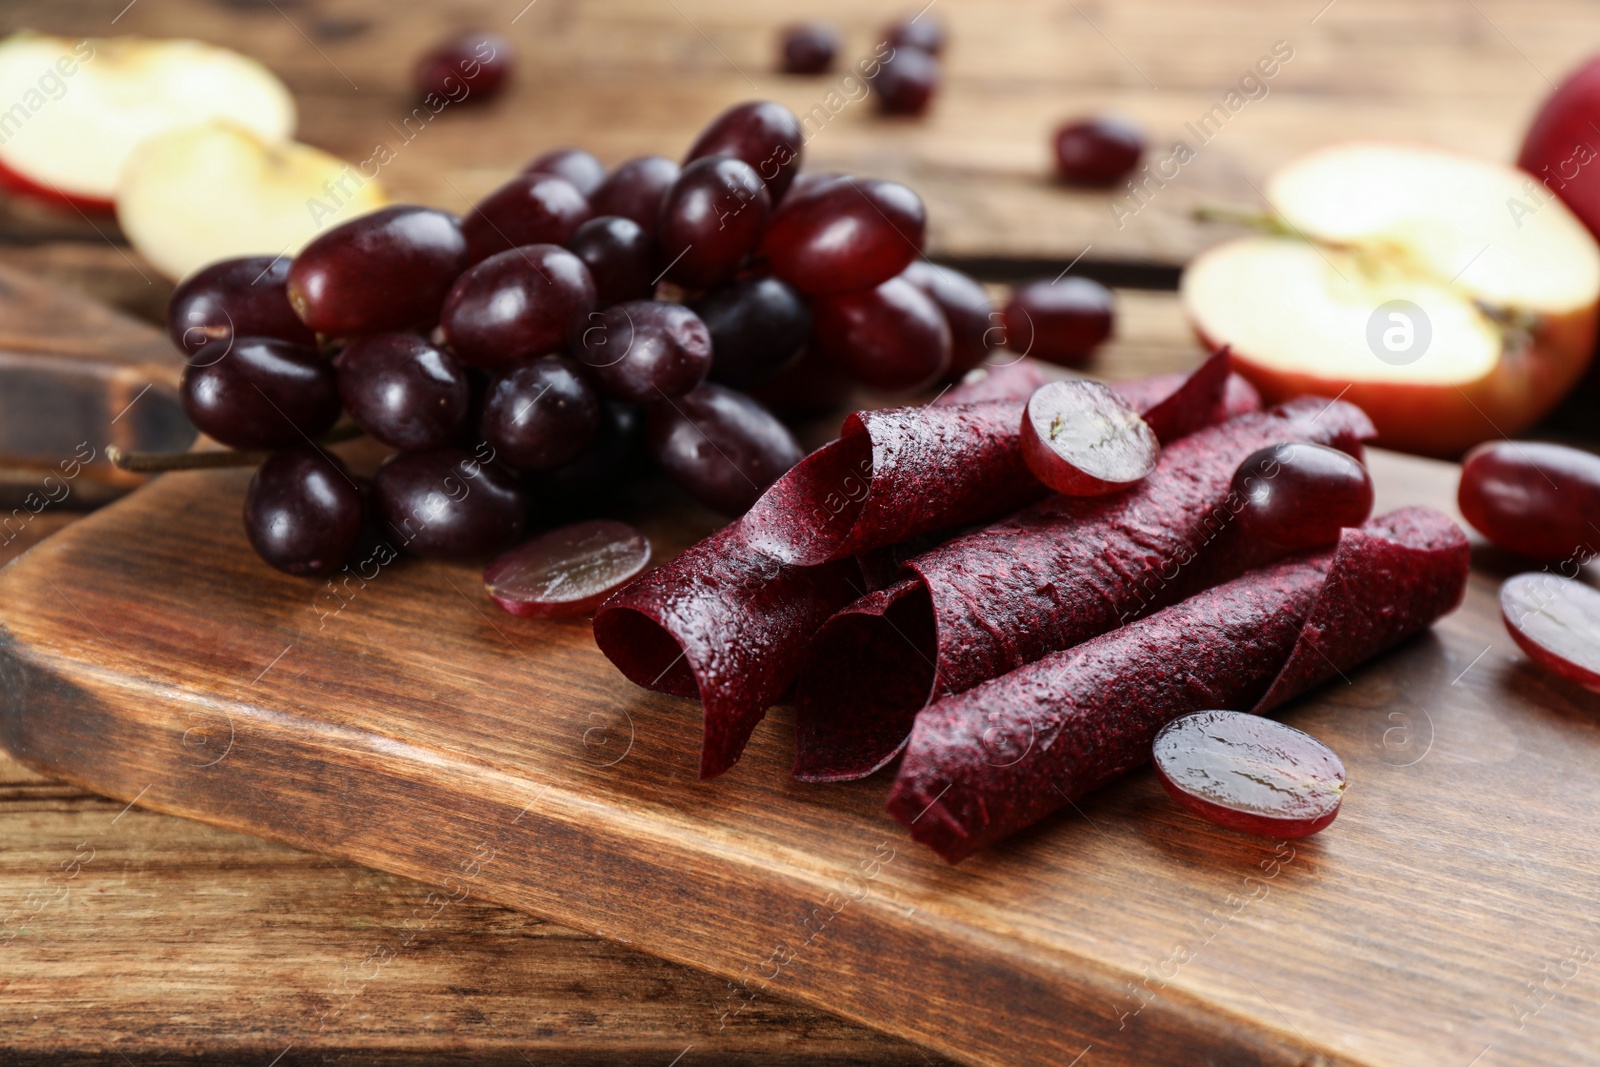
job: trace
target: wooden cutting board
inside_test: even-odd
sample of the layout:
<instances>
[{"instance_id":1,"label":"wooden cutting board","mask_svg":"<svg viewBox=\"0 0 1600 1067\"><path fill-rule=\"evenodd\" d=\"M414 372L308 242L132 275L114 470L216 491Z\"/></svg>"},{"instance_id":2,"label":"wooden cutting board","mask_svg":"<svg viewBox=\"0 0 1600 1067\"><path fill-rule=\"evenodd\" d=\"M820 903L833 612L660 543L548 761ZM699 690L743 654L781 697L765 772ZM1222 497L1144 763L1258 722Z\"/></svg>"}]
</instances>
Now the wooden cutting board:
<instances>
[{"instance_id":1,"label":"wooden cutting board","mask_svg":"<svg viewBox=\"0 0 1600 1067\"><path fill-rule=\"evenodd\" d=\"M1457 1064L1580 1062L1600 1045L1600 995L1592 978L1600 872L1591 844L1600 816L1600 700L1532 670L1507 639L1494 607L1495 572L1478 570L1465 607L1427 635L1293 706L1286 716L1340 751L1353 783L1340 820L1318 839L1283 845L1221 831L1176 810L1141 772L1000 849L952 869L910 842L882 810L888 780L814 788L787 778L793 728L783 708L768 717L734 772L697 782L698 706L633 688L596 651L586 621L514 620L490 604L472 567L401 562L336 594L266 569L251 556L239 519L245 472L171 474L55 536L0 573L0 740L27 765L115 797L426 880L445 889L514 906L726 977L725 993L703 1007L720 1026L776 995L812 1003L975 1064L1065 1063ZM1383 507L1416 502L1450 508L1454 467L1379 453L1372 458ZM669 499L635 502L663 557L709 529L707 517Z\"/></svg>"}]
</instances>

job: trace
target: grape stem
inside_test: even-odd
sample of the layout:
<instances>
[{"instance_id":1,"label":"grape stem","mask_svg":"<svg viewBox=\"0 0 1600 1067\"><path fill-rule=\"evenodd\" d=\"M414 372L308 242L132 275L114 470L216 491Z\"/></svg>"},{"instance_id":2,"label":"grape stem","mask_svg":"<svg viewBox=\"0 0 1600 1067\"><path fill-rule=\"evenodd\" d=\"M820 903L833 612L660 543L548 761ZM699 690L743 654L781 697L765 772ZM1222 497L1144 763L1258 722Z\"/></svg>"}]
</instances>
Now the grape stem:
<instances>
[{"instance_id":1,"label":"grape stem","mask_svg":"<svg viewBox=\"0 0 1600 1067\"><path fill-rule=\"evenodd\" d=\"M266 460L271 453L263 450L214 450L166 453L149 453L127 452L115 445L109 445L106 450L106 457L116 469L136 473L160 473L188 470L236 468L257 466ZM361 428L352 423L332 429L314 440L312 444L319 447L341 443L363 435Z\"/></svg>"},{"instance_id":2,"label":"grape stem","mask_svg":"<svg viewBox=\"0 0 1600 1067\"><path fill-rule=\"evenodd\" d=\"M1208 222L1226 222L1245 226L1274 236L1302 236L1274 213L1216 205L1203 204L1195 208L1192 214L1197 221Z\"/></svg>"}]
</instances>

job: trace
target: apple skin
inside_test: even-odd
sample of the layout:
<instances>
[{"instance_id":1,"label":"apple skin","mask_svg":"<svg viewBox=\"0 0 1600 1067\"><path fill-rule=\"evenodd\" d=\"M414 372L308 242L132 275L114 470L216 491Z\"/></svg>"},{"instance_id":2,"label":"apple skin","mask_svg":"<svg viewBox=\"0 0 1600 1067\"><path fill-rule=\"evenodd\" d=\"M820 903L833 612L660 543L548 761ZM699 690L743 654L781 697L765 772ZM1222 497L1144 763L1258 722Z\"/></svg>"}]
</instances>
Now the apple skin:
<instances>
[{"instance_id":1,"label":"apple skin","mask_svg":"<svg viewBox=\"0 0 1600 1067\"><path fill-rule=\"evenodd\" d=\"M57 209L62 208L77 209L92 215L113 215L116 203L112 200L86 196L77 196L38 184L0 162L0 189L18 197L44 204Z\"/></svg>"},{"instance_id":2,"label":"apple skin","mask_svg":"<svg viewBox=\"0 0 1600 1067\"><path fill-rule=\"evenodd\" d=\"M1516 163L1557 195L1596 237L1600 237L1600 146L1600 62L1598 55L1579 68L1546 98L1529 127Z\"/></svg>"},{"instance_id":3,"label":"apple skin","mask_svg":"<svg viewBox=\"0 0 1600 1067\"><path fill-rule=\"evenodd\" d=\"M1594 353L1600 304L1593 303L1568 313L1541 316L1530 345L1519 351L1504 353L1492 372L1474 382L1429 384L1362 381L1292 372L1255 361L1235 344L1231 348L1233 368L1259 390L1266 405L1277 404L1301 395L1339 397L1363 409L1378 429L1377 446L1453 460L1485 440L1516 436L1548 413L1582 377ZM1189 315L1200 341L1213 351L1231 339L1207 336Z\"/></svg>"}]
</instances>

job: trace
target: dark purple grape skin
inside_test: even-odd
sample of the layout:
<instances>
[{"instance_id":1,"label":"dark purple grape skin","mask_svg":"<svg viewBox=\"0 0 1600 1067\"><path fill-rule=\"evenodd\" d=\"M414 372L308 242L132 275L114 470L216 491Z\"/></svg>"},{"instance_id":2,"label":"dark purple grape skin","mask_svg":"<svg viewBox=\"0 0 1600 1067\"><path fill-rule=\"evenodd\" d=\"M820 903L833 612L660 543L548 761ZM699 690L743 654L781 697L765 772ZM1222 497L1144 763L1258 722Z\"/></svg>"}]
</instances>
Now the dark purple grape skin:
<instances>
[{"instance_id":1,"label":"dark purple grape skin","mask_svg":"<svg viewBox=\"0 0 1600 1067\"><path fill-rule=\"evenodd\" d=\"M363 531L363 495L339 458L306 445L274 452L253 474L246 493L244 509L245 532L258 556L270 565L291 575L316 577L332 573L344 565L358 545Z\"/></svg>"},{"instance_id":2,"label":"dark purple grape skin","mask_svg":"<svg viewBox=\"0 0 1600 1067\"><path fill-rule=\"evenodd\" d=\"M917 49L934 56L941 55L945 47L947 35L943 22L925 9L919 13L903 17L888 27L885 32L886 41L897 49L905 47Z\"/></svg>"},{"instance_id":3,"label":"dark purple grape skin","mask_svg":"<svg viewBox=\"0 0 1600 1067\"><path fill-rule=\"evenodd\" d=\"M685 157L685 166L696 160L716 156L728 156L742 161L752 167L767 186L772 205L780 203L801 166L804 132L792 111L782 105L768 101L751 101L730 108L719 115L702 131Z\"/></svg>"},{"instance_id":4,"label":"dark purple grape skin","mask_svg":"<svg viewBox=\"0 0 1600 1067\"><path fill-rule=\"evenodd\" d=\"M594 437L581 453L565 464L548 470L528 472L525 482L542 515L557 518L580 514L591 518L596 508L615 502L618 486L643 472L646 465L641 444L644 417L640 407L601 398L599 423Z\"/></svg>"},{"instance_id":5,"label":"dark purple grape skin","mask_svg":"<svg viewBox=\"0 0 1600 1067\"><path fill-rule=\"evenodd\" d=\"M668 264L667 278L689 289L707 289L729 279L759 246L771 212L769 192L754 169L744 162L724 155L697 159L687 165L664 198L658 223L658 245L662 263Z\"/></svg>"},{"instance_id":6,"label":"dark purple grape skin","mask_svg":"<svg viewBox=\"0 0 1600 1067\"><path fill-rule=\"evenodd\" d=\"M181 376L180 394L185 413L199 430L223 444L238 449L270 449L300 444L330 429L340 414L340 399L333 364L313 349L269 338L242 337L209 343L191 356Z\"/></svg>"},{"instance_id":7,"label":"dark purple grape skin","mask_svg":"<svg viewBox=\"0 0 1600 1067\"><path fill-rule=\"evenodd\" d=\"M447 352L412 334L393 333L364 336L351 341L335 360L340 396L351 418L372 437L390 447L411 450L435 447L449 442L466 418L471 396L465 369Z\"/></svg>"},{"instance_id":8,"label":"dark purple grape skin","mask_svg":"<svg viewBox=\"0 0 1600 1067\"><path fill-rule=\"evenodd\" d=\"M933 264L923 259L916 259L900 275L932 299L944 315L952 336L952 356L948 375L961 376L982 363L1001 334L991 301L984 287L971 277L953 269Z\"/></svg>"},{"instance_id":9,"label":"dark purple grape skin","mask_svg":"<svg viewBox=\"0 0 1600 1067\"><path fill-rule=\"evenodd\" d=\"M1042 279L1017 287L1002 312L1007 346L1022 355L1069 367L1081 365L1095 348L1111 335L1114 319L1113 294L1104 286L1088 278L1069 277L1052 281Z\"/></svg>"},{"instance_id":10,"label":"dark purple grape skin","mask_svg":"<svg viewBox=\"0 0 1600 1067\"><path fill-rule=\"evenodd\" d=\"M1240 464L1233 477L1231 487L1243 504L1236 516L1242 530L1248 537L1285 549L1303 549L1331 545L1338 540L1342 528L1360 526L1370 516L1374 501L1374 488L1369 473L1360 461L1339 449L1301 442L1270 446L1253 453Z\"/></svg>"},{"instance_id":11,"label":"dark purple grape skin","mask_svg":"<svg viewBox=\"0 0 1600 1067\"><path fill-rule=\"evenodd\" d=\"M482 437L495 451L497 458L521 470L536 471L557 467L578 457L594 439L600 419L599 403L590 385L566 357L548 356L510 367L489 382L479 426Z\"/></svg>"},{"instance_id":12,"label":"dark purple grape skin","mask_svg":"<svg viewBox=\"0 0 1600 1067\"><path fill-rule=\"evenodd\" d=\"M812 318L808 305L796 290L775 277L739 279L712 290L690 305L709 329L712 345L711 380L738 389L749 389L769 379L797 358L810 333Z\"/></svg>"},{"instance_id":13,"label":"dark purple grape skin","mask_svg":"<svg viewBox=\"0 0 1600 1067\"><path fill-rule=\"evenodd\" d=\"M794 362L778 371L773 377L751 389L751 397L786 421L793 423L834 413L848 404L853 409L863 405L850 403L854 384L848 372L814 347L805 347Z\"/></svg>"},{"instance_id":14,"label":"dark purple grape skin","mask_svg":"<svg viewBox=\"0 0 1600 1067\"><path fill-rule=\"evenodd\" d=\"M573 147L562 147L543 152L522 168L521 174L542 173L552 174L568 180L586 198L595 193L605 179L605 168L595 156L584 149Z\"/></svg>"},{"instance_id":15,"label":"dark purple grape skin","mask_svg":"<svg viewBox=\"0 0 1600 1067\"><path fill-rule=\"evenodd\" d=\"M626 301L647 299L654 294L657 272L654 238L635 221L621 216L598 216L579 227L567 244L567 249L583 261L588 268L595 285L597 306L603 308Z\"/></svg>"},{"instance_id":16,"label":"dark purple grape skin","mask_svg":"<svg viewBox=\"0 0 1600 1067\"><path fill-rule=\"evenodd\" d=\"M550 173L521 174L484 198L462 221L462 231L467 243L469 261L474 264L492 255L512 248L533 244L565 245L592 213L589 202L570 181Z\"/></svg>"},{"instance_id":17,"label":"dark purple grape skin","mask_svg":"<svg viewBox=\"0 0 1600 1067\"><path fill-rule=\"evenodd\" d=\"M447 447L395 454L377 471L371 491L384 540L425 559L480 559L496 553L518 540L526 524L527 498L512 473L461 448Z\"/></svg>"},{"instance_id":18,"label":"dark purple grape skin","mask_svg":"<svg viewBox=\"0 0 1600 1067\"><path fill-rule=\"evenodd\" d=\"M682 168L674 161L658 154L627 160L612 171L591 197L591 204L596 216L613 215L631 219L649 234L655 233L662 200L679 175Z\"/></svg>"},{"instance_id":19,"label":"dark purple grape skin","mask_svg":"<svg viewBox=\"0 0 1600 1067\"><path fill-rule=\"evenodd\" d=\"M485 103L499 95L508 80L514 65L513 52L508 41L495 33L468 32L447 37L439 41L420 57L414 69L413 81L419 97L426 99L431 93L455 106L472 103Z\"/></svg>"},{"instance_id":20,"label":"dark purple grape skin","mask_svg":"<svg viewBox=\"0 0 1600 1067\"><path fill-rule=\"evenodd\" d=\"M803 453L789 431L769 411L743 393L708 383L673 401L656 404L648 411L645 434L650 452L670 478L706 506L729 515L743 514L773 482L802 459Z\"/></svg>"},{"instance_id":21,"label":"dark purple grape skin","mask_svg":"<svg viewBox=\"0 0 1600 1067\"><path fill-rule=\"evenodd\" d=\"M407 204L379 210L346 222L312 240L295 258L288 272L287 291L292 305L304 323L319 334L338 338L433 324L449 287L468 265L466 241L455 215Z\"/></svg>"},{"instance_id":22,"label":"dark purple grape skin","mask_svg":"<svg viewBox=\"0 0 1600 1067\"><path fill-rule=\"evenodd\" d=\"M561 349L580 332L595 303L595 284L582 260L564 249L549 244L536 244L499 253L472 267L458 278L445 301L441 319L444 338L460 362L495 370Z\"/></svg>"},{"instance_id":23,"label":"dark purple grape skin","mask_svg":"<svg viewBox=\"0 0 1600 1067\"><path fill-rule=\"evenodd\" d=\"M871 80L872 88L877 95L879 110L885 114L919 116L928 110L941 84L941 72L939 60L930 53L908 45L903 45L882 62L876 76Z\"/></svg>"},{"instance_id":24,"label":"dark purple grape skin","mask_svg":"<svg viewBox=\"0 0 1600 1067\"><path fill-rule=\"evenodd\" d=\"M926 223L926 210L920 197L905 185L887 180L840 178L809 180L803 191L791 195L774 216L760 248L774 274L809 296L867 290L899 274L921 253Z\"/></svg>"},{"instance_id":25,"label":"dark purple grape skin","mask_svg":"<svg viewBox=\"0 0 1600 1067\"><path fill-rule=\"evenodd\" d=\"M1054 135L1054 147L1057 176L1065 183L1091 187L1101 187L1113 184L1128 175L1137 167L1145 149L1143 134L1130 123L1113 117L1101 116L1063 124Z\"/></svg>"},{"instance_id":26,"label":"dark purple grape skin","mask_svg":"<svg viewBox=\"0 0 1600 1067\"><path fill-rule=\"evenodd\" d=\"M584 331L579 355L590 376L607 396L626 402L644 404L683 395L703 382L712 364L712 337L704 322L688 306L668 302L640 300L619 304L599 314Z\"/></svg>"},{"instance_id":27,"label":"dark purple grape skin","mask_svg":"<svg viewBox=\"0 0 1600 1067\"><path fill-rule=\"evenodd\" d=\"M316 345L316 334L302 322L287 299L286 283L291 261L283 257L256 256L223 260L210 264L184 279L172 293L167 309L168 334L179 349L189 355L210 341L225 341L237 335L272 338L306 346Z\"/></svg>"},{"instance_id":28,"label":"dark purple grape skin","mask_svg":"<svg viewBox=\"0 0 1600 1067\"><path fill-rule=\"evenodd\" d=\"M950 329L937 304L914 285L900 278L893 278L874 289L819 298L813 301L813 339L819 350L865 385L892 392L910 392L930 385L949 369L952 346Z\"/></svg>"},{"instance_id":29,"label":"dark purple grape skin","mask_svg":"<svg viewBox=\"0 0 1600 1067\"><path fill-rule=\"evenodd\" d=\"M811 75L828 72L833 66L839 45L840 34L834 26L824 23L811 22L788 26L783 30L780 42L779 68L784 74Z\"/></svg>"}]
</instances>

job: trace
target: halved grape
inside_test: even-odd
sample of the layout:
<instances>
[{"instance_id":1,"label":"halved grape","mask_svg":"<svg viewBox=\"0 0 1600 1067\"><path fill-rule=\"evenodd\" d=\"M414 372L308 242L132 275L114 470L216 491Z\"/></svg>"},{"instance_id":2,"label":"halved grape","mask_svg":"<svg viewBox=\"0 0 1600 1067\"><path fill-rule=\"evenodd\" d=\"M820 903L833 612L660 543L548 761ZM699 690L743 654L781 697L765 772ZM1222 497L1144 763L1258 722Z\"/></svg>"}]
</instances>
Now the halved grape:
<instances>
[{"instance_id":1,"label":"halved grape","mask_svg":"<svg viewBox=\"0 0 1600 1067\"><path fill-rule=\"evenodd\" d=\"M1337 755L1317 738L1272 719L1236 711L1219 710L1190 713L1165 725L1153 741L1152 758L1162 786L1181 806L1212 822L1241 832L1276 838L1299 838L1318 832L1335 820L1346 788L1346 770Z\"/></svg>"},{"instance_id":2,"label":"halved grape","mask_svg":"<svg viewBox=\"0 0 1600 1067\"><path fill-rule=\"evenodd\" d=\"M1042 483L1059 493L1076 496L1094 496L1119 491L1142 480L1154 469L1161 450L1152 428L1114 390L1101 383L1077 380L1049 382L1033 393L1023 413L1021 428L1022 453L1027 466Z\"/></svg>"},{"instance_id":3,"label":"halved grape","mask_svg":"<svg viewBox=\"0 0 1600 1067\"><path fill-rule=\"evenodd\" d=\"M651 544L645 535L628 524L612 520L592 520L552 530L510 550L495 559L484 571L484 583L491 598L509 614L526 617L555 617L590 613L617 589L644 570L651 557Z\"/></svg>"},{"instance_id":4,"label":"halved grape","mask_svg":"<svg viewBox=\"0 0 1600 1067\"><path fill-rule=\"evenodd\" d=\"M1531 572L1509 578L1500 589L1500 602L1503 619L1512 639L1534 662L1561 677L1593 691L1600 692L1600 591L1581 582L1546 572Z\"/></svg>"}]
</instances>

